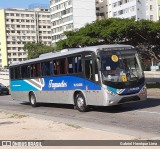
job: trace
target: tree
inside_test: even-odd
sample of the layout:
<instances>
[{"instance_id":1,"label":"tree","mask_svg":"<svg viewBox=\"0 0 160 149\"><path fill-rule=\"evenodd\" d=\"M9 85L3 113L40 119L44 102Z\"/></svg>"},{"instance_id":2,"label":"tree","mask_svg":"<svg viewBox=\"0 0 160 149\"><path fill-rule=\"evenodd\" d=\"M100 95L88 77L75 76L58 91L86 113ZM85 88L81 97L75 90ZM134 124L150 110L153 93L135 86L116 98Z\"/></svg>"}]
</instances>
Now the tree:
<instances>
[{"instance_id":1,"label":"tree","mask_svg":"<svg viewBox=\"0 0 160 149\"><path fill-rule=\"evenodd\" d=\"M77 31L71 31L63 33L67 36L67 39L61 40L57 43L57 47L59 50L65 48L71 48L97 45L102 44L113 44L117 43L124 44L129 44L134 46L137 47L137 48L144 58L152 58L158 60L160 60L160 21L155 22L147 20L144 20L136 21L132 19L128 19L110 18L111 19L106 19L98 21L93 22L95 23L88 24Z\"/></svg>"},{"instance_id":2,"label":"tree","mask_svg":"<svg viewBox=\"0 0 160 149\"><path fill-rule=\"evenodd\" d=\"M27 43L24 45L24 49L28 51L28 59L31 59L39 57L39 55L46 53L53 52L54 52L54 47L45 45L40 43Z\"/></svg>"}]
</instances>

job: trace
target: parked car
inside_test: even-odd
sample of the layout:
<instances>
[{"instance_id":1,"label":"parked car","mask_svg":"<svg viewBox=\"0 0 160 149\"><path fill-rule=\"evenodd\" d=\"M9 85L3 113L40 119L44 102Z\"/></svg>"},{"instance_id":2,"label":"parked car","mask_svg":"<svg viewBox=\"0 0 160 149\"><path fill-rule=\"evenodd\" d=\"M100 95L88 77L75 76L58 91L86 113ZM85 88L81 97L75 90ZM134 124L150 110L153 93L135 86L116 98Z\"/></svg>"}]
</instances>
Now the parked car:
<instances>
[{"instance_id":1,"label":"parked car","mask_svg":"<svg viewBox=\"0 0 160 149\"><path fill-rule=\"evenodd\" d=\"M9 95L9 90L6 86L1 83L0 84L0 95L3 94Z\"/></svg>"}]
</instances>

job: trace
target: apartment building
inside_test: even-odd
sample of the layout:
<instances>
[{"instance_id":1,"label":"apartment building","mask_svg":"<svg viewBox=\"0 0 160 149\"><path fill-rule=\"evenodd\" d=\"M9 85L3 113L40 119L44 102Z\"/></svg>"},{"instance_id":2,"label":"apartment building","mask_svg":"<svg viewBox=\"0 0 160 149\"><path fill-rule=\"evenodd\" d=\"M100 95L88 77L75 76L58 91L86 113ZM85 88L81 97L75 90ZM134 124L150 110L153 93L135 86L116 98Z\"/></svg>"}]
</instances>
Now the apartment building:
<instances>
[{"instance_id":1,"label":"apartment building","mask_svg":"<svg viewBox=\"0 0 160 149\"><path fill-rule=\"evenodd\" d=\"M64 31L77 30L82 27L84 27L87 23L91 23L96 20L96 13L95 0L50 0L50 4L51 20L52 41L54 43L58 42L61 39L67 38L63 35Z\"/></svg>"},{"instance_id":2,"label":"apartment building","mask_svg":"<svg viewBox=\"0 0 160 149\"><path fill-rule=\"evenodd\" d=\"M96 12L97 20L99 20L103 19L108 18L108 0L96 0Z\"/></svg>"},{"instance_id":3,"label":"apartment building","mask_svg":"<svg viewBox=\"0 0 160 149\"><path fill-rule=\"evenodd\" d=\"M146 19L149 20L155 21L159 20L158 15L158 2L157 4L158 0L146 0Z\"/></svg>"},{"instance_id":4,"label":"apartment building","mask_svg":"<svg viewBox=\"0 0 160 149\"><path fill-rule=\"evenodd\" d=\"M16 61L23 61L27 59L27 52L24 48L24 44L28 42L32 43L33 42L40 42L44 44L49 45L51 44L51 33L50 14L49 9L44 8L24 9L19 9L14 8L16 9L1 9L0 12L0 63L0 67L3 67L8 65Z\"/></svg>"},{"instance_id":5,"label":"apartment building","mask_svg":"<svg viewBox=\"0 0 160 149\"><path fill-rule=\"evenodd\" d=\"M160 0L157 0L157 13L158 11L157 15L157 19L160 20Z\"/></svg>"},{"instance_id":6,"label":"apartment building","mask_svg":"<svg viewBox=\"0 0 160 149\"><path fill-rule=\"evenodd\" d=\"M146 17L146 4L145 0L109 0L109 18L113 17L118 18L134 18L136 20L145 19Z\"/></svg>"},{"instance_id":7,"label":"apartment building","mask_svg":"<svg viewBox=\"0 0 160 149\"><path fill-rule=\"evenodd\" d=\"M97 19L108 18L134 18L135 20L139 20L144 19L156 21L159 20L160 13L160 0L96 0Z\"/></svg>"}]
</instances>

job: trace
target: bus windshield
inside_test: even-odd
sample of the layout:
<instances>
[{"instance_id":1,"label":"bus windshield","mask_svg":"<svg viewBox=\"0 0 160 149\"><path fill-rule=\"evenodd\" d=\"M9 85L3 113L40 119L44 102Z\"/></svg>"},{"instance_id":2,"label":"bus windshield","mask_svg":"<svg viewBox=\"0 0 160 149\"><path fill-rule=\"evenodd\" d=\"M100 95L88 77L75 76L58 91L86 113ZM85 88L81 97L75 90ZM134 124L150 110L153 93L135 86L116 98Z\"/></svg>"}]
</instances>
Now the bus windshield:
<instances>
[{"instance_id":1,"label":"bus windshield","mask_svg":"<svg viewBox=\"0 0 160 149\"><path fill-rule=\"evenodd\" d=\"M101 69L103 82L109 81L112 82L127 82L139 80L139 79L144 77L143 74L142 67L141 69L140 61L136 52L137 51L132 51L116 50L118 51L113 50L111 51L102 51L100 52L101 62Z\"/></svg>"}]
</instances>

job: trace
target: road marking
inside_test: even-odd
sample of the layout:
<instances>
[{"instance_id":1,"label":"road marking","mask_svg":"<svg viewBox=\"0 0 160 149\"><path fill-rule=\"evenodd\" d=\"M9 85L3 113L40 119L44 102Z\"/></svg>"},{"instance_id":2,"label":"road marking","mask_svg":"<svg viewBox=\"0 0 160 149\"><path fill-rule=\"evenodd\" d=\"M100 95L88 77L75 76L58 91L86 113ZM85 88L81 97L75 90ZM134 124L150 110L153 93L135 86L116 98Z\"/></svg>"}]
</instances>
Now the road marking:
<instances>
[{"instance_id":1,"label":"road marking","mask_svg":"<svg viewBox=\"0 0 160 149\"><path fill-rule=\"evenodd\" d=\"M145 113L153 114L157 114L160 115L160 112L156 112L144 111L136 110L136 112Z\"/></svg>"}]
</instances>

